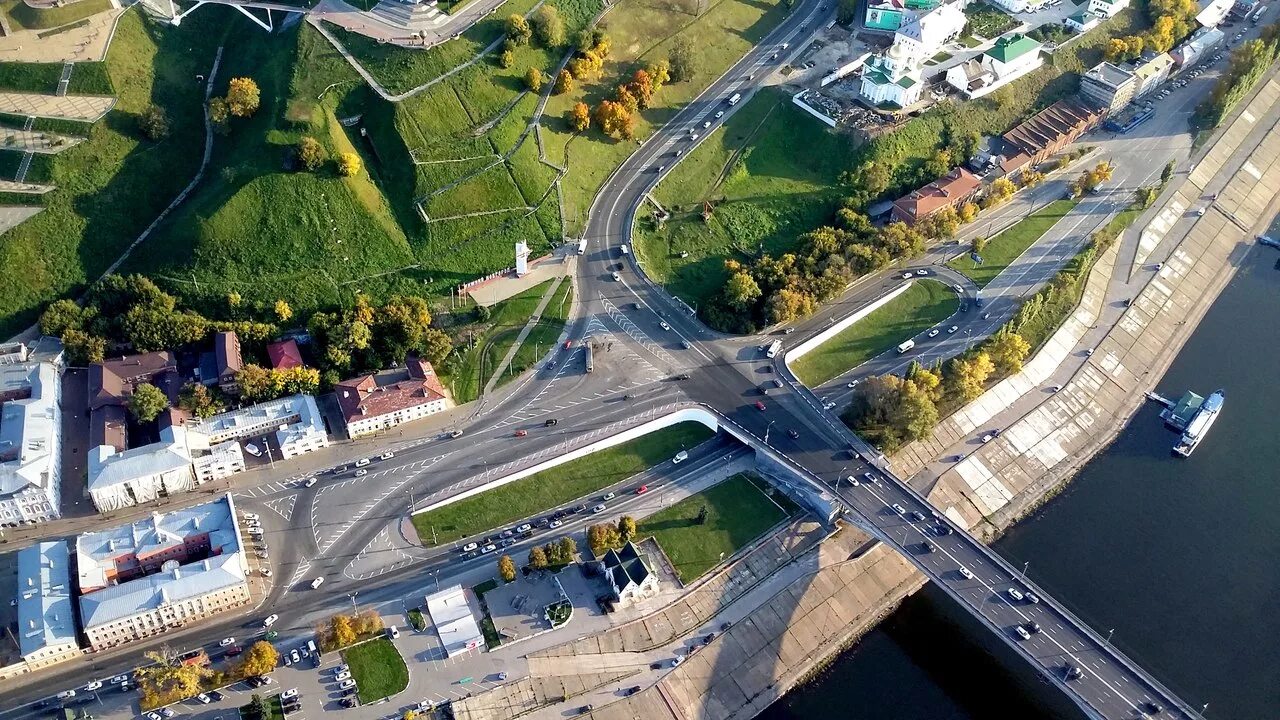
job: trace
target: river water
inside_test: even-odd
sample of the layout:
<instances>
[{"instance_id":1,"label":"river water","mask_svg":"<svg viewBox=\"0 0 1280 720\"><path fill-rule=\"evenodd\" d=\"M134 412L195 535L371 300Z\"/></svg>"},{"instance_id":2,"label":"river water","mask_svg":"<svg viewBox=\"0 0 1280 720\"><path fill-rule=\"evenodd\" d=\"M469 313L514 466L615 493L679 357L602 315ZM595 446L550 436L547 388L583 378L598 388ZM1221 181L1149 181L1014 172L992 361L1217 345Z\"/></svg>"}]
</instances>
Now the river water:
<instances>
[{"instance_id":1,"label":"river water","mask_svg":"<svg viewBox=\"0 0 1280 720\"><path fill-rule=\"evenodd\" d=\"M1090 461L1058 497L1008 532L994 547L1017 567L1030 560L1029 576L1103 634L1114 628L1113 642L1194 707L1209 703L1205 718L1274 720L1280 716L1280 450L1275 419L1280 411L1280 252L1256 246L1159 383L1156 391L1175 400L1188 388L1204 396L1221 387L1227 392L1224 408L1208 437L1186 461L1169 454L1176 435L1163 427L1155 403L1145 405L1108 449ZM788 695L759 717L763 720L796 720L826 717L893 719L1043 717L1013 680L970 637L942 619L929 600L913 598L809 684Z\"/></svg>"}]
</instances>

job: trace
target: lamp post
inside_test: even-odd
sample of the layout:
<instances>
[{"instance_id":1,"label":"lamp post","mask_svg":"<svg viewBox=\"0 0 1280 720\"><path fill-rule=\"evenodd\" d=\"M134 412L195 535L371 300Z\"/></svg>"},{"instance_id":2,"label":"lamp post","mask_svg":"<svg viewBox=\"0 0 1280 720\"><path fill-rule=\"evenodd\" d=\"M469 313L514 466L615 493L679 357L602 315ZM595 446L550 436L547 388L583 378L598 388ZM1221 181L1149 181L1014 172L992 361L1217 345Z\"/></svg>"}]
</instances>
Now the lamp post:
<instances>
[{"instance_id":1,"label":"lamp post","mask_svg":"<svg viewBox=\"0 0 1280 720\"><path fill-rule=\"evenodd\" d=\"M352 603L353 610L353 614L357 613L357 608L355 599L359 592L360 591L356 591L347 594Z\"/></svg>"},{"instance_id":2,"label":"lamp post","mask_svg":"<svg viewBox=\"0 0 1280 720\"><path fill-rule=\"evenodd\" d=\"M771 420L766 427L766 431L764 437L764 443L768 446L768 440L769 434L771 427L776 421Z\"/></svg>"}]
</instances>

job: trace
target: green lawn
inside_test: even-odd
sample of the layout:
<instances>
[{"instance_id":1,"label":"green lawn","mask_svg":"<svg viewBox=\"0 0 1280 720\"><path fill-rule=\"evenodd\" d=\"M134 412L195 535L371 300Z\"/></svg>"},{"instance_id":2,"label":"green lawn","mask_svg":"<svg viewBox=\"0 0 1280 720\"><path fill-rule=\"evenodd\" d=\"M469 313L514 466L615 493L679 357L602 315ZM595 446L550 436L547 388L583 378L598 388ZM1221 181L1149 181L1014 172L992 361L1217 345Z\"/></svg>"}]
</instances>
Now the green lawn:
<instances>
[{"instance_id":1,"label":"green lawn","mask_svg":"<svg viewBox=\"0 0 1280 720\"><path fill-rule=\"evenodd\" d=\"M981 288L988 284L1068 213L1073 209L1078 201L1063 199L1051 203L991 239L980 254L983 261L979 266L968 253L948 262L949 266L971 278Z\"/></svg>"},{"instance_id":2,"label":"green lawn","mask_svg":"<svg viewBox=\"0 0 1280 720\"><path fill-rule=\"evenodd\" d=\"M42 63L6 62L0 64L0 89L21 92L53 94L60 79L63 66L59 63Z\"/></svg>"},{"instance_id":3,"label":"green lawn","mask_svg":"<svg viewBox=\"0 0 1280 720\"><path fill-rule=\"evenodd\" d=\"M966 8L964 12L968 19L967 32L989 39L994 39L1015 28L1019 23L1014 18L993 6L982 2L977 2Z\"/></svg>"},{"instance_id":4,"label":"green lawn","mask_svg":"<svg viewBox=\"0 0 1280 720\"><path fill-rule=\"evenodd\" d=\"M736 475L700 493L691 496L646 518L638 524L637 536L643 538L652 536L670 561L678 577L687 585L798 509L779 493L775 493L778 503L760 490L768 484L745 473ZM705 523L698 524L697 519L703 506L707 512Z\"/></svg>"},{"instance_id":5,"label":"green lawn","mask_svg":"<svg viewBox=\"0 0 1280 720\"><path fill-rule=\"evenodd\" d=\"M966 35L959 39L959 42L967 48L973 48L982 44L982 41L970 35Z\"/></svg>"},{"instance_id":6,"label":"green lawn","mask_svg":"<svg viewBox=\"0 0 1280 720\"><path fill-rule=\"evenodd\" d=\"M413 515L413 522L424 544L430 544L434 533L440 543L447 543L507 525L512 522L590 495L671 458L681 449L690 449L712 436L711 431L699 423L684 422L603 450L429 512ZM556 432L552 429L536 429L531 432Z\"/></svg>"},{"instance_id":7,"label":"green lawn","mask_svg":"<svg viewBox=\"0 0 1280 720\"><path fill-rule=\"evenodd\" d=\"M450 364L450 372L447 380L456 403L464 403L476 399L488 378L514 342L521 328L525 326L553 281L548 280L492 306L490 319L481 324L480 332L466 348L459 348L460 356ZM556 296L548 306L544 321L551 324L557 320L563 328L564 317L553 316L553 308L557 313L560 306L556 300L561 297L568 282L564 281ZM531 342L543 337L536 328L528 337Z\"/></svg>"},{"instance_id":8,"label":"green lawn","mask_svg":"<svg viewBox=\"0 0 1280 720\"><path fill-rule=\"evenodd\" d=\"M59 7L47 8L33 8L21 0L4 0L0 5L0 13L4 14L17 29L42 30L72 23L110 9L111 5L110 0L82 0Z\"/></svg>"},{"instance_id":9,"label":"green lawn","mask_svg":"<svg viewBox=\"0 0 1280 720\"><path fill-rule=\"evenodd\" d=\"M648 275L691 304L703 303L718 292L725 282L724 258L753 258L760 247L774 255L792 249L796 237L826 220L838 195L837 178L847 167L852 148L852 138L830 131L792 104L785 93L766 90L754 96L675 167L655 192L658 199L674 216L658 230L649 219L638 222L634 248ZM714 207L711 221L703 222L702 202L710 201Z\"/></svg>"},{"instance_id":10,"label":"green lawn","mask_svg":"<svg viewBox=\"0 0 1280 720\"><path fill-rule=\"evenodd\" d=\"M933 280L916 280L909 290L834 336L790 365L797 377L809 387L816 387L941 322L957 310L958 301L954 293L944 284Z\"/></svg>"},{"instance_id":11,"label":"green lawn","mask_svg":"<svg viewBox=\"0 0 1280 720\"><path fill-rule=\"evenodd\" d=\"M572 303L572 284L567 278L562 283L549 303L539 322L535 325L517 351L507 371L499 382L498 387L518 377L523 372L537 363L554 347L562 332Z\"/></svg>"},{"instance_id":12,"label":"green lawn","mask_svg":"<svg viewBox=\"0 0 1280 720\"><path fill-rule=\"evenodd\" d=\"M367 705L400 692L406 688L408 683L408 671L405 661L389 639L384 637L369 641L349 648L343 651L344 661L349 665L352 678L357 682L358 694L361 705Z\"/></svg>"},{"instance_id":13,"label":"green lawn","mask_svg":"<svg viewBox=\"0 0 1280 720\"><path fill-rule=\"evenodd\" d=\"M208 73L216 48L226 35L240 31L244 41L255 44L233 9L209 7L194 15L179 29L144 18L138 9L129 10L121 19L106 60L107 71L120 99L107 118L93 126L87 141L56 156L52 161L52 180L58 189L44 197L45 211L6 233L0 247L0 263L24 280L0 284L0 336L8 336L33 322L44 305L56 298L77 292L88 280L96 278L187 184L198 168L204 137L201 123L203 90L190 80L197 73ZM166 107L172 131L166 142L150 143L136 131L136 117L152 102ZM240 49L233 39L224 58L236 56Z\"/></svg>"}]
</instances>

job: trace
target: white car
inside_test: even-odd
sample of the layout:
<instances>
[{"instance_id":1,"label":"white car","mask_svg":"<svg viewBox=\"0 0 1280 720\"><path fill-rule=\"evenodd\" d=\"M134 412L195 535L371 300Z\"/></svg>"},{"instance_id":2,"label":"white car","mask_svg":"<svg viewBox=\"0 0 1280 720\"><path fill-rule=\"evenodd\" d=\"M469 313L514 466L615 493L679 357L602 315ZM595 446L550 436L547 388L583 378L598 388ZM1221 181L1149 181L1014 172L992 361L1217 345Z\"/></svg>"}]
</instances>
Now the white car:
<instances>
[{"instance_id":1,"label":"white car","mask_svg":"<svg viewBox=\"0 0 1280 720\"><path fill-rule=\"evenodd\" d=\"M899 515L905 515L905 509L899 504L895 503L891 505L891 506L895 513Z\"/></svg>"},{"instance_id":2,"label":"white car","mask_svg":"<svg viewBox=\"0 0 1280 720\"><path fill-rule=\"evenodd\" d=\"M76 690L67 690L57 694L56 697L59 699L67 699L76 696Z\"/></svg>"},{"instance_id":3,"label":"white car","mask_svg":"<svg viewBox=\"0 0 1280 720\"><path fill-rule=\"evenodd\" d=\"M394 458L394 451L388 451L381 454L379 457L380 460L388 460Z\"/></svg>"},{"instance_id":4,"label":"white car","mask_svg":"<svg viewBox=\"0 0 1280 720\"><path fill-rule=\"evenodd\" d=\"M361 458L354 463L355 467L361 467L368 466L371 461L367 458Z\"/></svg>"},{"instance_id":5,"label":"white car","mask_svg":"<svg viewBox=\"0 0 1280 720\"><path fill-rule=\"evenodd\" d=\"M228 637L221 640L219 644L222 647L226 647L235 644L235 637Z\"/></svg>"},{"instance_id":6,"label":"white car","mask_svg":"<svg viewBox=\"0 0 1280 720\"><path fill-rule=\"evenodd\" d=\"M340 688L344 690L348 688L354 687L356 683L355 683L354 679L346 679L340 683Z\"/></svg>"},{"instance_id":7,"label":"white car","mask_svg":"<svg viewBox=\"0 0 1280 720\"><path fill-rule=\"evenodd\" d=\"M860 381L856 379L847 383L846 387L849 388L853 388L857 386L859 382Z\"/></svg>"},{"instance_id":8,"label":"white car","mask_svg":"<svg viewBox=\"0 0 1280 720\"><path fill-rule=\"evenodd\" d=\"M262 577L272 577L272 571L267 568L260 568L259 572Z\"/></svg>"},{"instance_id":9,"label":"white car","mask_svg":"<svg viewBox=\"0 0 1280 720\"><path fill-rule=\"evenodd\" d=\"M334 668L335 673L341 673L349 671L349 665L345 664L341 664Z\"/></svg>"},{"instance_id":10,"label":"white car","mask_svg":"<svg viewBox=\"0 0 1280 720\"><path fill-rule=\"evenodd\" d=\"M935 337L940 334L940 330L937 328L935 328L930 330L927 336L931 338Z\"/></svg>"},{"instance_id":11,"label":"white car","mask_svg":"<svg viewBox=\"0 0 1280 720\"><path fill-rule=\"evenodd\" d=\"M833 410L837 405L833 402L825 402L823 406L825 410Z\"/></svg>"},{"instance_id":12,"label":"white car","mask_svg":"<svg viewBox=\"0 0 1280 720\"><path fill-rule=\"evenodd\" d=\"M263 627L271 627L280 617L276 614L270 614L263 622Z\"/></svg>"},{"instance_id":13,"label":"white car","mask_svg":"<svg viewBox=\"0 0 1280 720\"><path fill-rule=\"evenodd\" d=\"M670 331L670 325L664 321L660 321L660 327L665 331Z\"/></svg>"},{"instance_id":14,"label":"white car","mask_svg":"<svg viewBox=\"0 0 1280 720\"><path fill-rule=\"evenodd\" d=\"M709 128L711 125L711 121L709 120L704 122L703 127L705 129Z\"/></svg>"},{"instance_id":15,"label":"white car","mask_svg":"<svg viewBox=\"0 0 1280 720\"><path fill-rule=\"evenodd\" d=\"M673 464L678 464L682 462L688 458L688 454L687 451L682 450L675 455L673 459Z\"/></svg>"},{"instance_id":16,"label":"white car","mask_svg":"<svg viewBox=\"0 0 1280 720\"><path fill-rule=\"evenodd\" d=\"M476 550L478 547L478 543L472 542L463 546L461 550L463 552L470 552Z\"/></svg>"},{"instance_id":17,"label":"white car","mask_svg":"<svg viewBox=\"0 0 1280 720\"><path fill-rule=\"evenodd\" d=\"M559 527L563 525L563 522L560 520L554 520L549 523L549 529L554 529Z\"/></svg>"},{"instance_id":18,"label":"white car","mask_svg":"<svg viewBox=\"0 0 1280 720\"><path fill-rule=\"evenodd\" d=\"M723 117L724 113L723 109L719 111L715 114L715 118L719 119L719 118Z\"/></svg>"},{"instance_id":19,"label":"white car","mask_svg":"<svg viewBox=\"0 0 1280 720\"><path fill-rule=\"evenodd\" d=\"M1016 625L1015 630L1016 634L1023 640L1030 640L1030 635L1026 629L1021 625Z\"/></svg>"},{"instance_id":20,"label":"white car","mask_svg":"<svg viewBox=\"0 0 1280 720\"><path fill-rule=\"evenodd\" d=\"M1024 598L1024 594L1016 588L1011 587L1006 589L1006 593L1010 599L1021 602Z\"/></svg>"},{"instance_id":21,"label":"white car","mask_svg":"<svg viewBox=\"0 0 1280 720\"><path fill-rule=\"evenodd\" d=\"M123 674L122 675L118 675L110 679L111 684L116 684L128 682L130 676Z\"/></svg>"},{"instance_id":22,"label":"white car","mask_svg":"<svg viewBox=\"0 0 1280 720\"><path fill-rule=\"evenodd\" d=\"M248 521L257 521L261 518L258 514L250 512L244 512L243 517Z\"/></svg>"},{"instance_id":23,"label":"white car","mask_svg":"<svg viewBox=\"0 0 1280 720\"><path fill-rule=\"evenodd\" d=\"M915 274L918 276L927 276L929 273L929 271L925 269L918 269Z\"/></svg>"},{"instance_id":24,"label":"white car","mask_svg":"<svg viewBox=\"0 0 1280 720\"><path fill-rule=\"evenodd\" d=\"M696 133L692 133L690 137L690 141L692 142L696 142L699 137L700 136Z\"/></svg>"},{"instance_id":25,"label":"white car","mask_svg":"<svg viewBox=\"0 0 1280 720\"><path fill-rule=\"evenodd\" d=\"M532 525L527 523L520 525L515 529L517 534L522 534L528 532L532 529Z\"/></svg>"},{"instance_id":26,"label":"white car","mask_svg":"<svg viewBox=\"0 0 1280 720\"><path fill-rule=\"evenodd\" d=\"M973 579L973 574L968 568L964 566L959 566L959 574L966 579Z\"/></svg>"},{"instance_id":27,"label":"white car","mask_svg":"<svg viewBox=\"0 0 1280 720\"><path fill-rule=\"evenodd\" d=\"M155 712L149 712L144 716L149 720L163 720L161 715Z\"/></svg>"},{"instance_id":28,"label":"white car","mask_svg":"<svg viewBox=\"0 0 1280 720\"><path fill-rule=\"evenodd\" d=\"M621 277L619 273L615 271L615 272L612 273L612 279L615 281L620 281Z\"/></svg>"},{"instance_id":29,"label":"white car","mask_svg":"<svg viewBox=\"0 0 1280 720\"><path fill-rule=\"evenodd\" d=\"M487 554L496 550L497 549L495 544L489 544L480 549L481 554Z\"/></svg>"},{"instance_id":30,"label":"white car","mask_svg":"<svg viewBox=\"0 0 1280 720\"><path fill-rule=\"evenodd\" d=\"M310 584L312 589L316 589L322 585L324 581L324 576L317 576Z\"/></svg>"},{"instance_id":31,"label":"white car","mask_svg":"<svg viewBox=\"0 0 1280 720\"><path fill-rule=\"evenodd\" d=\"M288 657L295 663L300 662L301 659L299 651L295 649L290 652Z\"/></svg>"},{"instance_id":32,"label":"white car","mask_svg":"<svg viewBox=\"0 0 1280 720\"><path fill-rule=\"evenodd\" d=\"M334 680L339 682L345 680L349 679L351 676L348 671L341 671L334 676Z\"/></svg>"},{"instance_id":33,"label":"white car","mask_svg":"<svg viewBox=\"0 0 1280 720\"><path fill-rule=\"evenodd\" d=\"M104 684L100 681L93 681L84 686L84 691L91 692L100 689Z\"/></svg>"},{"instance_id":34,"label":"white car","mask_svg":"<svg viewBox=\"0 0 1280 720\"><path fill-rule=\"evenodd\" d=\"M613 499L616 497L616 493L610 492L602 496L602 501L608 501Z\"/></svg>"},{"instance_id":35,"label":"white car","mask_svg":"<svg viewBox=\"0 0 1280 720\"><path fill-rule=\"evenodd\" d=\"M297 688L292 688L281 692L280 697L283 701L291 698L297 697L298 693L299 692Z\"/></svg>"},{"instance_id":36,"label":"white car","mask_svg":"<svg viewBox=\"0 0 1280 720\"><path fill-rule=\"evenodd\" d=\"M956 325L952 325L947 329L948 334L953 334L958 331L958 326Z\"/></svg>"},{"instance_id":37,"label":"white car","mask_svg":"<svg viewBox=\"0 0 1280 720\"><path fill-rule=\"evenodd\" d=\"M246 443L244 446L245 451L252 455L256 457L260 457L262 453L261 449L257 445L253 443Z\"/></svg>"},{"instance_id":38,"label":"white car","mask_svg":"<svg viewBox=\"0 0 1280 720\"><path fill-rule=\"evenodd\" d=\"M902 279L912 279L914 276L914 274L910 272L907 272L902 274Z\"/></svg>"},{"instance_id":39,"label":"white car","mask_svg":"<svg viewBox=\"0 0 1280 720\"><path fill-rule=\"evenodd\" d=\"M607 509L605 504L599 504L593 508L592 511L595 515L603 512Z\"/></svg>"},{"instance_id":40,"label":"white car","mask_svg":"<svg viewBox=\"0 0 1280 720\"><path fill-rule=\"evenodd\" d=\"M163 707L160 711L164 718L172 718L176 715L175 711L168 707Z\"/></svg>"},{"instance_id":41,"label":"white car","mask_svg":"<svg viewBox=\"0 0 1280 720\"><path fill-rule=\"evenodd\" d=\"M984 434L981 438L981 442L984 444L988 443L992 440L994 436L988 433L989 434Z\"/></svg>"},{"instance_id":42,"label":"white car","mask_svg":"<svg viewBox=\"0 0 1280 720\"><path fill-rule=\"evenodd\" d=\"M310 477L312 478L307 479L304 486L308 488L312 487L318 483L318 479L314 477Z\"/></svg>"},{"instance_id":43,"label":"white car","mask_svg":"<svg viewBox=\"0 0 1280 720\"><path fill-rule=\"evenodd\" d=\"M846 479L851 485L856 486L861 486L858 480L854 475L849 475Z\"/></svg>"},{"instance_id":44,"label":"white car","mask_svg":"<svg viewBox=\"0 0 1280 720\"><path fill-rule=\"evenodd\" d=\"M210 704L212 701L208 695L204 693L197 694L197 699L204 704Z\"/></svg>"},{"instance_id":45,"label":"white car","mask_svg":"<svg viewBox=\"0 0 1280 720\"><path fill-rule=\"evenodd\" d=\"M362 477L368 474L367 469L361 468L354 473L355 477Z\"/></svg>"}]
</instances>

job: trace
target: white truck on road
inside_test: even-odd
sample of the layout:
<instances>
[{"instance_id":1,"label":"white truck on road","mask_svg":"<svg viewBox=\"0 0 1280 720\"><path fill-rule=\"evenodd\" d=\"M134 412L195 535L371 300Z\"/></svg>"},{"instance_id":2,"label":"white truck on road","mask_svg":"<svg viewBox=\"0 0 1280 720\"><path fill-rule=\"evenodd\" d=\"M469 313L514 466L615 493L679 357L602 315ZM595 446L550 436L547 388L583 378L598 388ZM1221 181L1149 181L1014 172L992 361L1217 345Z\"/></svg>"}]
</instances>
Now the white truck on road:
<instances>
[{"instance_id":1,"label":"white truck on road","mask_svg":"<svg viewBox=\"0 0 1280 720\"><path fill-rule=\"evenodd\" d=\"M730 106L735 106L741 99L741 93L734 93L727 101Z\"/></svg>"},{"instance_id":2,"label":"white truck on road","mask_svg":"<svg viewBox=\"0 0 1280 720\"><path fill-rule=\"evenodd\" d=\"M914 340L907 340L897 346L897 351L899 354L903 354L909 351L916 346Z\"/></svg>"},{"instance_id":3,"label":"white truck on road","mask_svg":"<svg viewBox=\"0 0 1280 720\"><path fill-rule=\"evenodd\" d=\"M766 356L769 358L774 358L782 348L782 342L779 340L775 340L766 348Z\"/></svg>"},{"instance_id":4,"label":"white truck on road","mask_svg":"<svg viewBox=\"0 0 1280 720\"><path fill-rule=\"evenodd\" d=\"M587 246L587 239L583 238L579 240L578 245L577 254L581 255L585 254Z\"/></svg>"}]
</instances>

